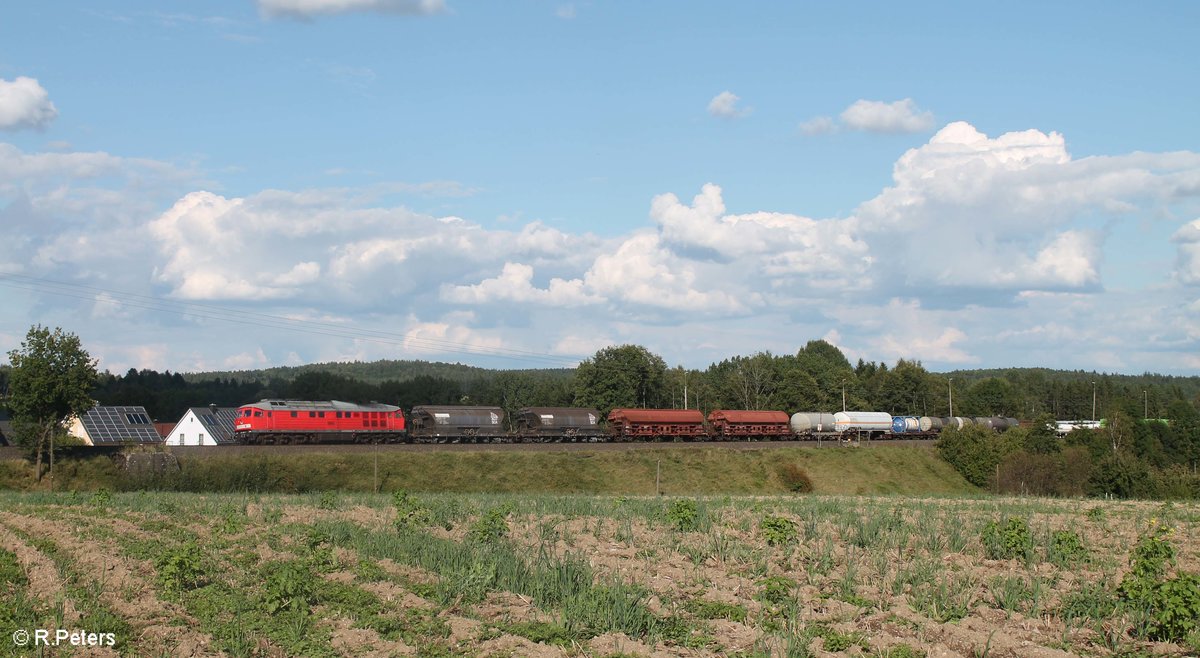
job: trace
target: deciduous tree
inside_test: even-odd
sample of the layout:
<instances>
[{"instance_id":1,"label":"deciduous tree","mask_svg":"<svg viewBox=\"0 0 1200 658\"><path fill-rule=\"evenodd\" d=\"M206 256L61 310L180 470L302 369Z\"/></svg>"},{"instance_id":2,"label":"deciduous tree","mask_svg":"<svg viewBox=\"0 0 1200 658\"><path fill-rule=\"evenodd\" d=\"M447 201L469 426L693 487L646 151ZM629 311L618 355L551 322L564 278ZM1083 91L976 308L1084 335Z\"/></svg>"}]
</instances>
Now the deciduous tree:
<instances>
[{"instance_id":1,"label":"deciduous tree","mask_svg":"<svg viewBox=\"0 0 1200 658\"><path fill-rule=\"evenodd\" d=\"M91 358L76 335L64 332L61 328L51 329L37 325L30 329L20 348L11 351L8 356L12 367L9 384L9 405L13 415L18 441L35 452L37 478L41 478L42 455L49 453L53 468L53 438L65 434L66 421L72 416L84 413L94 405L91 394L98 378L96 360Z\"/></svg>"},{"instance_id":2,"label":"deciduous tree","mask_svg":"<svg viewBox=\"0 0 1200 658\"><path fill-rule=\"evenodd\" d=\"M623 345L601 349L591 358L580 363L576 371L576 403L598 409L603 414L607 414L612 408L633 407L652 407L661 406L666 367L665 361L642 346L634 345Z\"/></svg>"}]
</instances>

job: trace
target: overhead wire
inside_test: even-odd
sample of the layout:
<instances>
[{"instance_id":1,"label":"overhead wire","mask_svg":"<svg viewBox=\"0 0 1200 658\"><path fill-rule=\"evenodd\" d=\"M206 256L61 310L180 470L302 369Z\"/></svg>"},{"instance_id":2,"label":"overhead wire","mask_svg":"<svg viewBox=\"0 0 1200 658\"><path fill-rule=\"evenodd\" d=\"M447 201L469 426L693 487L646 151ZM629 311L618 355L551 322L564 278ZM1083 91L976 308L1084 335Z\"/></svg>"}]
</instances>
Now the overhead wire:
<instances>
[{"instance_id":1,"label":"overhead wire","mask_svg":"<svg viewBox=\"0 0 1200 658\"><path fill-rule=\"evenodd\" d=\"M127 307L177 315L182 317L231 323L322 336L334 337L409 348L414 347L450 353L493 357L521 361L541 362L543 367L573 368L580 359L540 352L513 348L483 346L446 339L422 337L381 330L352 327L330 322L293 318L244 309L240 309L193 301L181 302L158 297L12 273L0 273L0 285L36 293L49 294L99 303L119 304Z\"/></svg>"}]
</instances>

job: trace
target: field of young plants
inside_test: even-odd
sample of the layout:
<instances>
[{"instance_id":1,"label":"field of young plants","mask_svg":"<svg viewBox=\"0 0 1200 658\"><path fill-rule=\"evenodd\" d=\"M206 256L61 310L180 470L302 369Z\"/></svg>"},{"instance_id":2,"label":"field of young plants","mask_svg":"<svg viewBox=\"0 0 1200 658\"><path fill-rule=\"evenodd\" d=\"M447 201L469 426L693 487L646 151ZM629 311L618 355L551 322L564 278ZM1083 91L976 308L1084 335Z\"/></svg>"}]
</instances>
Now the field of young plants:
<instances>
[{"instance_id":1,"label":"field of young plants","mask_svg":"<svg viewBox=\"0 0 1200 658\"><path fill-rule=\"evenodd\" d=\"M1192 655L1200 654L1200 507L1193 505L1028 499L924 499L872 497L689 498L410 494L216 495L141 493L0 494L0 655L155 656L751 656L1004 657ZM35 647L38 630L51 641L63 636L57 647Z\"/></svg>"}]
</instances>

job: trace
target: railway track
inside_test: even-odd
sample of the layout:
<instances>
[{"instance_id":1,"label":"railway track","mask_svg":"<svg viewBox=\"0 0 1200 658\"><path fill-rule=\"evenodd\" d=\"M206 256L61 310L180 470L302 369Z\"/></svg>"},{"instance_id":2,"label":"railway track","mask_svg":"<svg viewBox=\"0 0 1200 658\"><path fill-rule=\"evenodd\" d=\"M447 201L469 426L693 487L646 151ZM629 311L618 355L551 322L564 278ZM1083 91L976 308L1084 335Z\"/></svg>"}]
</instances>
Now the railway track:
<instances>
[{"instance_id":1,"label":"railway track","mask_svg":"<svg viewBox=\"0 0 1200 658\"><path fill-rule=\"evenodd\" d=\"M867 448L885 446L931 447L937 441L930 439L911 440L882 439L848 443L837 441L738 441L591 443L511 443L489 444L373 444L261 445L241 445L212 447L190 446L174 446L167 448L171 453L182 456L216 456L250 454L283 454L326 452L344 453L403 452L539 451L592 452L622 450L687 449L765 450L793 447L834 448ZM73 447L66 456L85 456L91 454L113 454L121 449L114 447L92 448L86 447ZM0 460L23 458L25 454L22 449L11 447L0 447Z\"/></svg>"}]
</instances>

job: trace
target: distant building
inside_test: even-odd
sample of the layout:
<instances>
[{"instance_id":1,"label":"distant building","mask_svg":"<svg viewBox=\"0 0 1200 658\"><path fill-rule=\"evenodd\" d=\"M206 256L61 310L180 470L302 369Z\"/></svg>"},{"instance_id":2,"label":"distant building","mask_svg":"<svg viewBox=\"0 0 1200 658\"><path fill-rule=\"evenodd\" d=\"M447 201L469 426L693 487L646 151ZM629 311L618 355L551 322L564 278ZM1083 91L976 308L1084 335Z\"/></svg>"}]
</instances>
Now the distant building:
<instances>
[{"instance_id":1,"label":"distant building","mask_svg":"<svg viewBox=\"0 0 1200 658\"><path fill-rule=\"evenodd\" d=\"M223 408L209 405L209 407L191 407L175 425L164 444L171 446L212 446L234 444L234 426L237 409L231 407Z\"/></svg>"},{"instance_id":2,"label":"distant building","mask_svg":"<svg viewBox=\"0 0 1200 658\"><path fill-rule=\"evenodd\" d=\"M165 439L170 436L171 432L176 425L173 423L156 422L153 423L154 428L161 438Z\"/></svg>"},{"instance_id":3,"label":"distant building","mask_svg":"<svg viewBox=\"0 0 1200 658\"><path fill-rule=\"evenodd\" d=\"M81 440L86 444L95 446L131 444L161 444L163 440L156 431L144 407L140 406L97 406L71 420L68 429L70 435Z\"/></svg>"}]
</instances>

